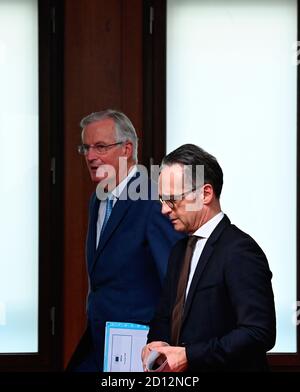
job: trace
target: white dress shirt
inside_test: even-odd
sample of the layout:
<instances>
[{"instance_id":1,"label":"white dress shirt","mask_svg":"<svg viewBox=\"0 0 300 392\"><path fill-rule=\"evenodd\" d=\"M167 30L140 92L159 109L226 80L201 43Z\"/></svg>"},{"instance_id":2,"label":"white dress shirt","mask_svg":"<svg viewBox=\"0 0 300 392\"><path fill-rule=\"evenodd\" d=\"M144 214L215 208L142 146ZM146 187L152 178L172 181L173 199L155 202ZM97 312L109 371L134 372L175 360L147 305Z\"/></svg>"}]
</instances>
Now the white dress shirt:
<instances>
[{"instance_id":1,"label":"white dress shirt","mask_svg":"<svg viewBox=\"0 0 300 392\"><path fill-rule=\"evenodd\" d=\"M130 170L127 176L117 185L111 193L108 193L108 197L106 198L112 198L113 200L113 207L119 198L121 194L132 177L136 174L137 170L137 168L135 164ZM105 200L101 200L98 213L97 225L96 246L97 247L99 242L100 236L101 231L105 216L106 207L107 201Z\"/></svg>"},{"instance_id":2,"label":"white dress shirt","mask_svg":"<svg viewBox=\"0 0 300 392\"><path fill-rule=\"evenodd\" d=\"M193 277L201 255L205 245L209 237L219 223L224 217L224 213L221 211L211 219L193 233L193 235L203 237L198 239L195 247L191 262L189 277L186 292L186 297L187 297Z\"/></svg>"}]
</instances>

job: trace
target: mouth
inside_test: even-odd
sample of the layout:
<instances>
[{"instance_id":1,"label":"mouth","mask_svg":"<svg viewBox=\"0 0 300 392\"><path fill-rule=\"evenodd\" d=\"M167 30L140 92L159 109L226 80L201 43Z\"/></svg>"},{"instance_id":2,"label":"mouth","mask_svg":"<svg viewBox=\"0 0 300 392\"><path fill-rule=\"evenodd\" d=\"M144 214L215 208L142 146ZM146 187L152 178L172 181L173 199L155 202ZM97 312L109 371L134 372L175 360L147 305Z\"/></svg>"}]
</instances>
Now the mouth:
<instances>
[{"instance_id":1,"label":"mouth","mask_svg":"<svg viewBox=\"0 0 300 392\"><path fill-rule=\"evenodd\" d=\"M98 167L99 166L90 166L90 169L93 173L97 171Z\"/></svg>"}]
</instances>

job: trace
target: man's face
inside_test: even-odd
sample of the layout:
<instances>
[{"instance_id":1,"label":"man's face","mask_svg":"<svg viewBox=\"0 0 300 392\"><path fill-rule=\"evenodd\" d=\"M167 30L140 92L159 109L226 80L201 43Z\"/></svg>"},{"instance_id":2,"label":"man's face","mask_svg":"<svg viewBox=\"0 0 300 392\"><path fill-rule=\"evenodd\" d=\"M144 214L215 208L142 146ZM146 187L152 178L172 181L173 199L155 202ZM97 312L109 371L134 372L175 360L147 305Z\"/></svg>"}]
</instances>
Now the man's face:
<instances>
[{"instance_id":1,"label":"man's face","mask_svg":"<svg viewBox=\"0 0 300 392\"><path fill-rule=\"evenodd\" d=\"M115 182L117 186L119 182L119 158L123 157L127 160L126 147L126 143L109 147L106 152L99 153L95 148L90 148L85 157L88 168L92 181L96 182L100 182L105 179L105 181L112 176L111 169L109 174L105 173L107 166L112 167L116 174ZM109 118L97 121L86 126L83 133L83 144L90 145L109 145L118 142L116 139L115 129L115 125L113 120Z\"/></svg>"},{"instance_id":2,"label":"man's face","mask_svg":"<svg viewBox=\"0 0 300 392\"><path fill-rule=\"evenodd\" d=\"M166 202L162 202L162 214L168 216L172 223L175 230L182 232L192 233L198 229L202 214L202 204L199 192L196 192L196 200L195 197L195 192L190 192L192 188L184 178L184 169L180 164L176 164L169 166L165 166L162 170L159 179L159 193L162 199L171 200L175 198L179 195L185 194L181 200L175 200L171 208Z\"/></svg>"}]
</instances>

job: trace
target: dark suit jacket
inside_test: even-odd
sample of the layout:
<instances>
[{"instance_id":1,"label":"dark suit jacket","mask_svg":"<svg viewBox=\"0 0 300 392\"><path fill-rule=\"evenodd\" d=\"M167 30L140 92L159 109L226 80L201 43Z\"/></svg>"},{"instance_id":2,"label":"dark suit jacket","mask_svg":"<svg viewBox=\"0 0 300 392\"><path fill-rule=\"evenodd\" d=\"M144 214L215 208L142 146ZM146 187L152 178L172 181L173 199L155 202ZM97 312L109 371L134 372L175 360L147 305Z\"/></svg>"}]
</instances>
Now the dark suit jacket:
<instances>
[{"instance_id":1,"label":"dark suit jacket","mask_svg":"<svg viewBox=\"0 0 300 392\"><path fill-rule=\"evenodd\" d=\"M97 364L97 368L102 370L104 347L104 335L106 321L129 322L148 324L152 318L160 296L169 258L171 247L184 236L174 230L170 221L161 214L161 206L158 200L121 200L122 196L116 203L96 250L96 226L100 202L94 193L90 200L88 233L86 252L90 288L87 303L88 327L87 331L89 338L84 337L85 345L88 341L92 348ZM89 360L89 365L79 366L79 370L97 370L91 366ZM155 193L147 180L149 192L147 194ZM82 357L89 355L86 350L81 348L84 353ZM76 364L77 368L79 362L77 357ZM133 177L132 183L137 177Z\"/></svg>"},{"instance_id":2,"label":"dark suit jacket","mask_svg":"<svg viewBox=\"0 0 300 392\"><path fill-rule=\"evenodd\" d=\"M186 347L189 370L194 371L258 371L267 370L266 352L275 345L276 327L274 301L271 280L272 274L269 269L267 260L262 250L252 238L230 223L229 219L225 216L215 229L207 241L200 258L193 278L185 305L180 338L180 344ZM175 300L178 278L185 251L187 239L183 239L176 244L171 253L163 295L149 332L148 341L162 340L170 343L170 317Z\"/></svg>"}]
</instances>

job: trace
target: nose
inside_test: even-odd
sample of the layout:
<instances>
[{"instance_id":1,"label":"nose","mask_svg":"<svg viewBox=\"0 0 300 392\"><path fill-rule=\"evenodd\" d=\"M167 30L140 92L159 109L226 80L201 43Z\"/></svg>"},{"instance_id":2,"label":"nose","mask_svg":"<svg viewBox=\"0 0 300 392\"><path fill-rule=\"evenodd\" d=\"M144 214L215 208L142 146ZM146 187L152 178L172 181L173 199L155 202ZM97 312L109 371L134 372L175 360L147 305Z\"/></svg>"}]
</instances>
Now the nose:
<instances>
[{"instance_id":1,"label":"nose","mask_svg":"<svg viewBox=\"0 0 300 392\"><path fill-rule=\"evenodd\" d=\"M164 215L169 215L172 211L172 210L168 205L167 203L163 202L162 204L161 213Z\"/></svg>"},{"instance_id":2,"label":"nose","mask_svg":"<svg viewBox=\"0 0 300 392\"><path fill-rule=\"evenodd\" d=\"M98 158L98 157L94 148L90 147L88 150L87 155L86 153L86 158L88 161L92 161Z\"/></svg>"}]
</instances>

